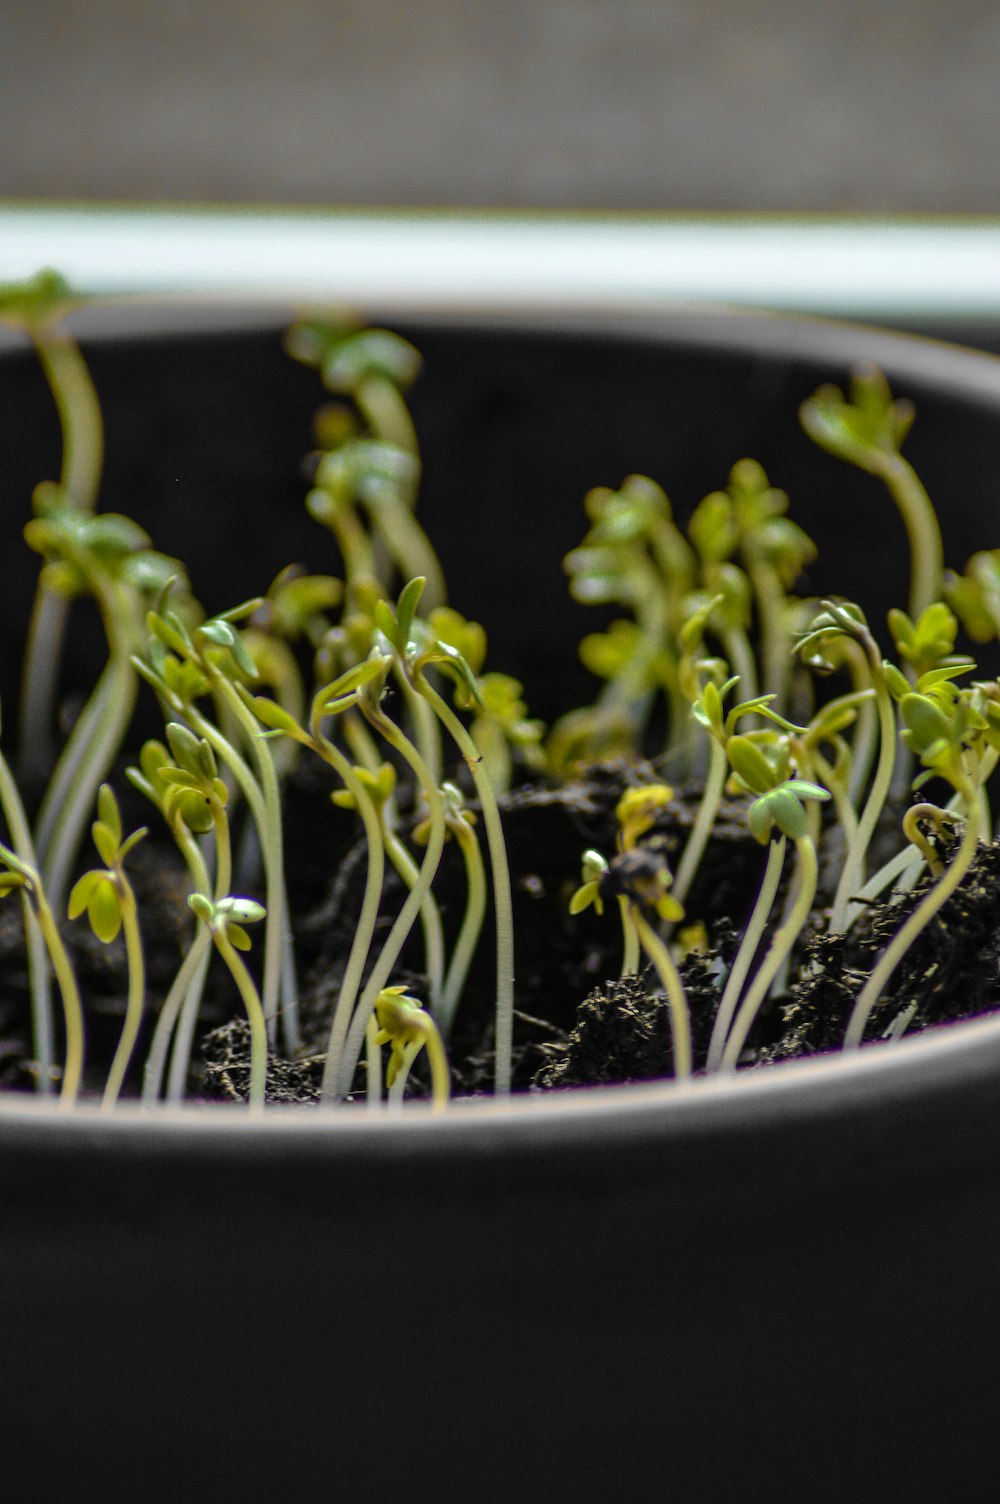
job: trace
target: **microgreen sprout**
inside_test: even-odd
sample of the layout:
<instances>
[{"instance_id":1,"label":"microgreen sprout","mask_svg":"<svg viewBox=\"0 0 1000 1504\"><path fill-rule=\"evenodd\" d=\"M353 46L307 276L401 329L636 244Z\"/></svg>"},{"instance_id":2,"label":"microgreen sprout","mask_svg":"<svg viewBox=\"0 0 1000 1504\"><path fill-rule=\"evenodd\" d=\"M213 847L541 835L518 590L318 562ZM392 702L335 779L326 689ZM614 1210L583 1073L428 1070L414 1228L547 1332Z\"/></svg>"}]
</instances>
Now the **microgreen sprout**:
<instances>
[{"instance_id":1,"label":"microgreen sprout","mask_svg":"<svg viewBox=\"0 0 1000 1504\"><path fill-rule=\"evenodd\" d=\"M70 894L68 905L69 919L79 918L85 911L94 935L104 944L110 944L123 931L126 946L128 969L128 988L125 1015L121 1036L107 1079L101 1106L106 1111L116 1104L137 1041L145 1003L145 971L143 949L135 895L124 868L125 857L148 832L143 827L124 839L118 803L110 786L104 783L98 793L98 818L92 826L93 842L105 866L90 870L77 880Z\"/></svg>"},{"instance_id":2,"label":"microgreen sprout","mask_svg":"<svg viewBox=\"0 0 1000 1504\"><path fill-rule=\"evenodd\" d=\"M609 863L596 849L589 849L583 852L581 863L581 883L570 898L569 912L575 916L591 906L600 917L604 911L604 894L601 888L611 885L608 880ZM640 949L638 932L631 915L628 897L620 891L616 896L620 914L623 936L623 953L620 977L638 974L640 962Z\"/></svg>"},{"instance_id":3,"label":"microgreen sprout","mask_svg":"<svg viewBox=\"0 0 1000 1504\"><path fill-rule=\"evenodd\" d=\"M12 843L0 845L0 897L16 891L21 894L32 1005L32 1027L41 1091L48 1092L54 1069L51 1010L47 982L46 962L50 963L61 995L66 1044L60 1096L61 1106L72 1106L79 1093L83 1069L85 1034L83 1011L75 974L45 890L27 818L16 783L6 759L0 753L0 804Z\"/></svg>"},{"instance_id":4,"label":"microgreen sprout","mask_svg":"<svg viewBox=\"0 0 1000 1504\"><path fill-rule=\"evenodd\" d=\"M476 813L466 807L464 796L456 784L447 781L441 786L447 835L454 838L461 852L466 874L467 900L462 922L455 940L435 1015L444 1038L448 1039L482 929L487 903L487 884L479 841L475 831ZM412 839L417 845L425 845L430 837L432 821L426 817L413 828Z\"/></svg>"},{"instance_id":5,"label":"microgreen sprout","mask_svg":"<svg viewBox=\"0 0 1000 1504\"><path fill-rule=\"evenodd\" d=\"M942 586L942 542L937 518L930 500L912 467L900 452L915 417L912 403L894 398L883 373L871 365L861 365L852 374L848 396L831 383L823 386L799 408L801 421L810 438L828 452L878 477L886 485L904 521L911 552L911 581L908 611L913 620L940 597Z\"/></svg>"},{"instance_id":6,"label":"microgreen sprout","mask_svg":"<svg viewBox=\"0 0 1000 1504\"><path fill-rule=\"evenodd\" d=\"M612 893L624 900L622 913L626 936L626 964L631 960L627 926L632 925L640 945L656 971L667 1000L673 1043L674 1074L679 1078L690 1076L692 1068L690 1014L683 983L668 945L660 937L646 915L651 911L661 920L674 922L683 917L683 908L669 891L672 879L664 854L652 843L639 844L653 828L659 814L670 805L674 792L668 785L655 783L629 788L619 799L615 813L618 830L618 853L604 870L588 881L596 881L596 900ZM596 873L597 864L591 859L590 868Z\"/></svg>"},{"instance_id":7,"label":"microgreen sprout","mask_svg":"<svg viewBox=\"0 0 1000 1504\"><path fill-rule=\"evenodd\" d=\"M440 1032L432 1016L401 986L383 988L376 996L374 1007L378 1029L373 1043L378 1046L388 1043L391 1047L386 1073L390 1104L402 1103L406 1081L415 1058L425 1048L431 1070L434 1111L441 1111L446 1107L450 1093L450 1079L446 1053Z\"/></svg>"},{"instance_id":8,"label":"microgreen sprout","mask_svg":"<svg viewBox=\"0 0 1000 1504\"><path fill-rule=\"evenodd\" d=\"M995 765L1000 741L1000 728L982 713L983 701L974 691L959 690L951 680L961 668L949 667L932 671L922 676L912 689L900 673L889 677L889 685L898 700L904 738L925 769L914 784L920 786L931 776L943 778L957 793L965 810L962 840L948 868L922 898L879 957L856 1000L845 1032L845 1049L859 1047L869 1015L906 952L958 886L971 866L980 839L983 811L981 792L984 779Z\"/></svg>"},{"instance_id":9,"label":"microgreen sprout","mask_svg":"<svg viewBox=\"0 0 1000 1504\"><path fill-rule=\"evenodd\" d=\"M769 847L769 858L758 901L723 994L710 1047L708 1068L734 1069L756 1016L783 964L806 923L815 897L818 869L815 841L810 831L805 801L825 801L830 792L806 780L785 776L784 749L771 743L766 751L752 733L730 737L726 754L739 782L754 796L746 817L755 840ZM765 905L771 908L788 838L796 844L795 899L774 936L767 953L742 999L739 992L766 923Z\"/></svg>"},{"instance_id":10,"label":"microgreen sprout","mask_svg":"<svg viewBox=\"0 0 1000 1504\"><path fill-rule=\"evenodd\" d=\"M266 1021L261 999L251 975L238 952L250 950L251 940L244 926L265 919L265 908L254 900L228 895L214 902L204 892L189 895L188 903L193 913L206 925L215 946L233 977L245 1007L250 1028L251 1048L250 1086L248 1100L251 1110L258 1111L264 1106L267 1072L268 1042Z\"/></svg>"},{"instance_id":11,"label":"microgreen sprout","mask_svg":"<svg viewBox=\"0 0 1000 1504\"><path fill-rule=\"evenodd\" d=\"M59 486L68 503L83 512L91 512L96 505L103 463L103 420L97 395L86 363L76 343L63 324L63 318L76 302L65 279L48 267L20 283L0 284L0 321L22 329L30 339L57 407L62 437L62 458ZM25 658L20 711L20 768L24 780L49 759L48 737L68 602L42 575L32 612Z\"/></svg>"},{"instance_id":12,"label":"microgreen sprout","mask_svg":"<svg viewBox=\"0 0 1000 1504\"><path fill-rule=\"evenodd\" d=\"M139 767L125 770L130 782L159 808L188 869L194 891L220 898L229 892L232 872L231 842L227 810L228 789L218 774L215 757L207 740L195 737L186 727L173 721L165 727L169 748L153 738L142 747ZM160 1093L168 1046L174 1037L168 1093L169 1100L179 1100L188 1072L193 1032L203 992L210 951L210 931L200 926L160 1009L144 1072L143 1099L146 1104L156 1101ZM199 838L212 833L216 876L211 880Z\"/></svg>"}]
</instances>

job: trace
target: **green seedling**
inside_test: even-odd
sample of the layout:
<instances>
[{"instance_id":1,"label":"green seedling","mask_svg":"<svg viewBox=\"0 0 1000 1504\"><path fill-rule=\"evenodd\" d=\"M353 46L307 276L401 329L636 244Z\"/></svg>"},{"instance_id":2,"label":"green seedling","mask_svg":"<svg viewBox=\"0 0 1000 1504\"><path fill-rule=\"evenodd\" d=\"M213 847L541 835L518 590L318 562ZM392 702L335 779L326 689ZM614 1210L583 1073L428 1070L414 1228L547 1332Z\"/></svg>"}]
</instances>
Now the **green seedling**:
<instances>
[{"instance_id":1,"label":"green seedling","mask_svg":"<svg viewBox=\"0 0 1000 1504\"><path fill-rule=\"evenodd\" d=\"M875 774L845 858L833 903L828 930L832 935L848 928L858 908L855 900L865 881L868 849L890 792L897 751L895 719L886 677L887 665L859 607L852 603L824 600L820 611L796 642L795 649L804 662L823 672L830 671L830 659L824 656L829 640L843 636L858 643L865 654L879 720L879 751Z\"/></svg>"},{"instance_id":2,"label":"green seedling","mask_svg":"<svg viewBox=\"0 0 1000 1504\"><path fill-rule=\"evenodd\" d=\"M755 840L769 847L768 862L755 907L723 992L709 1048L707 1069L734 1070L757 1014L809 917L815 895L818 873L816 846L804 802L829 799L828 791L806 780L788 776L788 746L777 742L763 745L750 734L731 736L727 745L727 758L740 784L755 797L748 810L748 823ZM773 905L788 838L795 843L797 859L793 901L749 987L741 998L741 991Z\"/></svg>"},{"instance_id":3,"label":"green seedling","mask_svg":"<svg viewBox=\"0 0 1000 1504\"><path fill-rule=\"evenodd\" d=\"M816 892L819 841L841 867L828 928L842 932L891 881L903 890L926 865L934 882L873 966L847 1029L846 1046L860 1044L872 1008L913 941L964 877L990 822L987 783L1000 757L1000 683L978 682L956 646L959 621L977 642L995 639L1000 621L1000 549L972 555L963 575L941 575L940 541L924 490L899 452L913 413L873 371L857 375L848 397L828 386L803 406L803 424L824 448L884 479L906 520L914 572L906 610L889 613L892 661L884 660L860 607L833 597L806 604L792 595L815 547L788 514L788 499L753 460L741 460L680 529L664 491L643 475L587 493L587 535L565 561L573 595L618 617L583 640L581 658L602 684L595 703L560 718L544 746L517 679L487 670L485 630L446 606L439 563L414 514L421 459L404 397L420 365L415 350L390 332L306 320L288 336L293 354L318 370L331 399L318 416L308 510L331 530L343 560L344 582L295 566L281 571L263 596L207 619L186 593L182 573L129 518L96 512L101 430L84 364L59 322L69 300L66 286L49 273L0 294L0 316L28 331L48 375L64 428L62 476L39 487L25 536L44 561L29 661L56 660L54 621L78 595L96 600L107 642L107 663L72 731L32 830L7 765L0 757L0 891L21 894L30 981L36 1074L42 1092L59 1080L49 973L60 987L66 1048L59 1099L69 1105L81 1090L84 1008L55 919L76 874L76 856L97 796L94 836L103 865L78 878L69 901L105 941L123 932L128 963L126 1021L105 1090L106 1107L119 1098L145 1002L137 913L123 862L132 845L106 781L131 717L139 674L154 690L166 720L164 739L147 741L128 777L156 805L186 865L196 927L160 1011L144 1065L144 1100L183 1095L208 963L215 948L235 979L251 1024L251 1106L264 1104L268 1050L281 1026L289 1056L299 1043L282 834L282 779L306 752L324 760L341 782L333 800L359 814L368 854L364 893L332 1018L321 1094L328 1103L349 1096L366 1050L369 1106L381 1108L382 1044L389 1044L388 1102L401 1102L413 1057L427 1048L436 1108L448 1099L444 1048L480 941L488 893L475 816L463 800L474 785L488 847L496 918L496 1091L510 1089L514 995L510 877L498 802L524 772L558 778L594 756L662 750L661 772L705 775L693 826L672 878L656 826L672 794L665 783L629 788L619 801L614 855L587 850L571 910L618 902L626 976L650 959L668 1003L676 1075L692 1072L690 1024L670 932L684 916L727 789L745 795L750 833L767 850L760 890L721 994L707 1068L736 1068L764 999L781 995ZM462 849L467 899L449 952L433 886L446 837ZM915 764L920 801L902 817L903 851L867 876L873 833ZM393 981L401 950L419 920L429 983L426 1009ZM409 891L379 947L375 944L387 852ZM240 956L255 920L265 923L260 989ZM55 721L43 686L31 735L41 748ZM774 917L789 844L797 858L781 915ZM267 903L232 893L252 881L260 857ZM848 679L824 702L817 684L834 671ZM462 759L452 782L445 751L453 743ZM913 1010L901 1007L890 1033L903 1034ZM704 939L705 925L694 913L687 928ZM820 820L831 797L837 819Z\"/></svg>"},{"instance_id":4,"label":"green seedling","mask_svg":"<svg viewBox=\"0 0 1000 1504\"><path fill-rule=\"evenodd\" d=\"M61 1106L72 1107L80 1090L84 1060L85 1032L83 1011L76 978L41 877L28 821L17 785L6 759L0 753L0 804L12 844L0 844L0 897L16 891L21 895L31 995L33 1039L41 1092L48 1093L55 1072L51 1005L47 985L47 962L52 968L61 996L66 1046L60 1093Z\"/></svg>"},{"instance_id":5,"label":"green seedling","mask_svg":"<svg viewBox=\"0 0 1000 1504\"><path fill-rule=\"evenodd\" d=\"M925 770L914 783L919 787L930 777L943 778L959 796L965 817L962 840L949 866L922 899L878 959L854 1004L845 1035L844 1049L859 1047L870 1013L906 952L962 881L971 866L978 845L983 823L982 787L986 778L995 766L1000 745L1000 723L988 715L988 701L975 690L959 690L951 680L962 668L937 668L920 678L912 689L902 674L890 675L887 683L897 698L904 727L903 737Z\"/></svg>"},{"instance_id":6,"label":"green seedling","mask_svg":"<svg viewBox=\"0 0 1000 1504\"><path fill-rule=\"evenodd\" d=\"M425 1048L431 1069L433 1110L442 1111L447 1105L450 1093L450 1076L444 1044L434 1019L402 986L382 988L375 1000L375 1019L378 1027L373 1039L376 1049L387 1043L392 1047L386 1073L386 1084L391 1105L402 1103L406 1081L413 1063L420 1051Z\"/></svg>"},{"instance_id":7,"label":"green seedling","mask_svg":"<svg viewBox=\"0 0 1000 1504\"><path fill-rule=\"evenodd\" d=\"M69 896L68 915L73 920L85 913L93 933L103 944L110 944L123 931L127 955L128 985L125 1018L120 1039L108 1076L102 1100L102 1110L110 1110L116 1103L137 1042L145 1004L145 972L143 948L135 895L124 868L126 856L148 832L143 827L124 839L119 808L111 787L103 783L98 794L98 818L92 826L93 842L105 866L90 870L77 880Z\"/></svg>"},{"instance_id":8,"label":"green seedling","mask_svg":"<svg viewBox=\"0 0 1000 1504\"><path fill-rule=\"evenodd\" d=\"M59 758L37 815L36 838L47 890L53 906L61 906L97 790L109 771L128 730L136 701L137 681L131 658L141 639L147 603L182 571L178 563L151 549L148 534L128 517L112 514L91 515L74 508L58 486L40 486L34 496L35 517L25 527L25 541L45 559L42 576L45 587L66 600L89 593L98 605L108 647L108 661Z\"/></svg>"},{"instance_id":9,"label":"green seedling","mask_svg":"<svg viewBox=\"0 0 1000 1504\"><path fill-rule=\"evenodd\" d=\"M188 900L191 911L205 924L215 946L233 977L245 1007L250 1030L251 1046L250 1085L248 1103L251 1111L257 1112L263 1108L265 1100L268 1051L267 1024L261 999L253 979L238 952L250 950L251 942L244 925L262 921L266 916L265 908L254 900L230 895L214 902L204 893L193 893Z\"/></svg>"},{"instance_id":10,"label":"green seedling","mask_svg":"<svg viewBox=\"0 0 1000 1504\"><path fill-rule=\"evenodd\" d=\"M483 767L480 752L464 724L427 678L428 669L444 673L457 685L461 698L480 703L477 679L459 650L440 639L416 616L425 581L418 577L403 588L394 611L386 601L376 606L376 623L387 645L414 688L428 703L460 751L479 796L490 859L496 926L496 1050L495 1089L499 1095L509 1093L512 1066L514 943L509 864L496 796Z\"/></svg>"},{"instance_id":11,"label":"green seedling","mask_svg":"<svg viewBox=\"0 0 1000 1504\"><path fill-rule=\"evenodd\" d=\"M815 544L787 515L788 496L770 483L761 465L746 458L732 467L726 491L710 493L695 510L690 529L702 557L716 565L739 553L743 570L752 590L761 644L761 682L783 706L787 698L789 665L787 644L791 602L788 594L804 567L816 554ZM742 646L732 660L734 664L747 655ZM756 682L745 668L744 674L748 688ZM712 572L710 568L705 583L712 587Z\"/></svg>"},{"instance_id":12,"label":"green seedling","mask_svg":"<svg viewBox=\"0 0 1000 1504\"><path fill-rule=\"evenodd\" d=\"M884 375L872 365L862 365L852 373L848 396L832 384L824 385L800 407L800 419L807 434L824 450L878 477L886 485L905 525L911 556L911 578L908 612L913 621L941 595L943 564L940 529L932 503L912 467L900 452L915 417L912 403L894 398Z\"/></svg>"},{"instance_id":13,"label":"green seedling","mask_svg":"<svg viewBox=\"0 0 1000 1504\"><path fill-rule=\"evenodd\" d=\"M146 742L140 755L140 766L126 769L130 782L160 810L189 871L193 891L219 900L229 892L232 875L231 839L227 812L228 790L218 773L215 757L208 742L173 721L165 727L169 748L155 739ZM209 930L200 926L161 1006L144 1071L143 1100L148 1106L159 1099L170 1040L174 1040L167 1096L172 1102L181 1099L189 1067L194 1029L203 993L211 949ZM212 836L215 876L210 878L200 837Z\"/></svg>"},{"instance_id":14,"label":"green seedling","mask_svg":"<svg viewBox=\"0 0 1000 1504\"><path fill-rule=\"evenodd\" d=\"M0 321L23 331L29 337L57 407L62 439L62 457L59 486L68 503L86 514L96 507L102 471L104 438L101 409L86 362L62 319L78 302L65 280L53 269L44 269L23 282L0 284ZM28 783L34 770L51 761L50 735L57 678L67 614L67 599L52 589L44 576L37 590L30 623L22 680L19 763L22 777Z\"/></svg>"},{"instance_id":15,"label":"green seedling","mask_svg":"<svg viewBox=\"0 0 1000 1504\"><path fill-rule=\"evenodd\" d=\"M447 834L455 840L461 852L466 874L467 900L462 922L454 944L435 1016L445 1041L449 1038L457 1010L482 929L487 905L487 882L478 838L475 831L476 814L466 807L464 797L457 785L446 781L441 788ZM427 845L433 824L429 817L419 821L412 831L412 840L419 845Z\"/></svg>"},{"instance_id":16,"label":"green seedling","mask_svg":"<svg viewBox=\"0 0 1000 1504\"><path fill-rule=\"evenodd\" d=\"M376 699L383 691L390 662L389 656L375 654L321 688L313 698L308 727L301 726L286 710L267 698L242 692L245 702L270 735L284 735L305 746L323 759L341 777L354 809L360 814L366 835L368 865L363 901L330 1030L322 1087L323 1100L336 1100L342 1081L347 1081L346 1092L353 1078L357 1057L345 1060L345 1046L375 928L384 875L385 844L383 834L385 816L391 797L391 787L378 784L380 773L354 766L324 731L331 717L346 722L366 690ZM373 797L373 788L384 806L381 818Z\"/></svg>"},{"instance_id":17,"label":"green seedling","mask_svg":"<svg viewBox=\"0 0 1000 1504\"><path fill-rule=\"evenodd\" d=\"M669 948L650 923L646 913L653 913L661 920L674 922L683 917L683 908L669 891L672 878L664 856L653 844L642 844L642 838L650 833L658 816L673 800L673 790L665 784L646 784L627 790L617 803L618 851L611 863L592 850L584 854L583 883L570 900L570 912L577 913L593 902L598 913L603 911L603 899L612 895L618 897L624 936L623 975L638 970L639 947L648 956L659 978L667 1000L673 1041L674 1075L679 1079L689 1077L692 1068L689 1006L683 984Z\"/></svg>"},{"instance_id":18,"label":"green seedling","mask_svg":"<svg viewBox=\"0 0 1000 1504\"><path fill-rule=\"evenodd\" d=\"M289 1051L299 1048L298 1014L294 978L286 962L286 911L280 785L270 746L258 733L258 723L239 691L257 679L257 670L236 625L254 614L262 602L257 597L206 620L190 630L178 613L166 609L148 612L149 640L146 657L131 660L140 673L155 689L167 714L184 720L198 736L204 738L229 771L248 803L257 833L265 874L267 896L262 997L270 1038L274 1038L280 1014ZM231 717L257 768L254 774L235 745L233 735L226 735L194 702L210 690Z\"/></svg>"}]
</instances>

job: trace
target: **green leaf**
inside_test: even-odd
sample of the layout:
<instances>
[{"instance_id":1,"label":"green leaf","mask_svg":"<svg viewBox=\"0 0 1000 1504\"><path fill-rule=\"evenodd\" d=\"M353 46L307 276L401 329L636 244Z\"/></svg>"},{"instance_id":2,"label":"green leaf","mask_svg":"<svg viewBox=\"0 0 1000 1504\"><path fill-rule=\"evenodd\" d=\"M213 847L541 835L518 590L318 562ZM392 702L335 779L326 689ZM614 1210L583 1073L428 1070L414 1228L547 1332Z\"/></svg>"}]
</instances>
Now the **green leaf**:
<instances>
[{"instance_id":1,"label":"green leaf","mask_svg":"<svg viewBox=\"0 0 1000 1504\"><path fill-rule=\"evenodd\" d=\"M776 827L784 834L794 840L798 840L806 834L808 826L806 812L799 800L787 785L773 791L767 798L769 815Z\"/></svg>"},{"instance_id":2,"label":"green leaf","mask_svg":"<svg viewBox=\"0 0 1000 1504\"><path fill-rule=\"evenodd\" d=\"M47 267L22 280L0 283L0 321L33 330L40 330L63 314L75 300L68 283L56 270Z\"/></svg>"},{"instance_id":3,"label":"green leaf","mask_svg":"<svg viewBox=\"0 0 1000 1504\"><path fill-rule=\"evenodd\" d=\"M110 827L102 821L97 821L92 824L91 831L94 844L102 860L107 867L112 867L116 862L118 855L119 843Z\"/></svg>"},{"instance_id":4,"label":"green leaf","mask_svg":"<svg viewBox=\"0 0 1000 1504\"><path fill-rule=\"evenodd\" d=\"M172 613L159 613L150 609L146 617L146 623L150 632L156 639L183 659L190 652L191 646L190 638L182 621Z\"/></svg>"},{"instance_id":5,"label":"green leaf","mask_svg":"<svg viewBox=\"0 0 1000 1504\"><path fill-rule=\"evenodd\" d=\"M409 581L402 590L397 603L396 618L403 645L401 651L408 651L413 630L414 619L427 581L423 576L417 576Z\"/></svg>"},{"instance_id":6,"label":"green leaf","mask_svg":"<svg viewBox=\"0 0 1000 1504\"><path fill-rule=\"evenodd\" d=\"M365 380L384 379L401 390L407 388L421 370L421 356L414 346L393 332L381 329L366 329L328 342L320 363L323 382L331 392L353 393Z\"/></svg>"},{"instance_id":7,"label":"green leaf","mask_svg":"<svg viewBox=\"0 0 1000 1504\"><path fill-rule=\"evenodd\" d=\"M373 610L373 618L376 629L381 633L400 656L405 656L406 648L405 638L401 631L395 614L387 601L381 599L375 603Z\"/></svg>"},{"instance_id":8,"label":"green leaf","mask_svg":"<svg viewBox=\"0 0 1000 1504\"><path fill-rule=\"evenodd\" d=\"M592 904L599 915L603 913L603 905L596 882L589 882L580 886L573 894L569 902L568 908L570 915L577 915Z\"/></svg>"},{"instance_id":9,"label":"green leaf","mask_svg":"<svg viewBox=\"0 0 1000 1504\"><path fill-rule=\"evenodd\" d=\"M120 844L122 837L122 826L120 814L116 798L110 786L105 783L100 786L97 803L98 817L101 822L107 826L114 840L116 847Z\"/></svg>"},{"instance_id":10,"label":"green leaf","mask_svg":"<svg viewBox=\"0 0 1000 1504\"><path fill-rule=\"evenodd\" d=\"M726 752L731 766L751 791L762 794L772 789L776 782L775 772L767 758L757 745L745 736L735 735L730 737L726 745Z\"/></svg>"},{"instance_id":11,"label":"green leaf","mask_svg":"<svg viewBox=\"0 0 1000 1504\"><path fill-rule=\"evenodd\" d=\"M244 923L252 923L262 921L266 916L266 910L264 906L255 900L246 897L228 896L220 899L216 906L216 914L220 917L236 920Z\"/></svg>"},{"instance_id":12,"label":"green leaf","mask_svg":"<svg viewBox=\"0 0 1000 1504\"><path fill-rule=\"evenodd\" d=\"M250 935L238 924L228 920L225 925L225 932L228 939L235 949L242 951L249 951L252 944Z\"/></svg>"},{"instance_id":13,"label":"green leaf","mask_svg":"<svg viewBox=\"0 0 1000 1504\"><path fill-rule=\"evenodd\" d=\"M303 740L304 733L296 719L285 709L269 697L246 695L246 702L254 714L264 726L293 737L298 740Z\"/></svg>"},{"instance_id":14,"label":"green leaf","mask_svg":"<svg viewBox=\"0 0 1000 1504\"><path fill-rule=\"evenodd\" d=\"M950 719L938 705L924 695L909 693L900 700L900 712L905 725L912 735L914 749L919 752L932 746L939 741L951 741L952 725Z\"/></svg>"},{"instance_id":15,"label":"green leaf","mask_svg":"<svg viewBox=\"0 0 1000 1504\"><path fill-rule=\"evenodd\" d=\"M188 905L198 918L209 925L213 924L215 915L214 906L206 895L196 892L188 896Z\"/></svg>"},{"instance_id":16,"label":"green leaf","mask_svg":"<svg viewBox=\"0 0 1000 1504\"><path fill-rule=\"evenodd\" d=\"M787 781L781 788L800 799L807 798L822 801L830 800L831 794L826 789L814 783L800 779L794 778Z\"/></svg>"},{"instance_id":17,"label":"green leaf","mask_svg":"<svg viewBox=\"0 0 1000 1504\"><path fill-rule=\"evenodd\" d=\"M122 923L122 910L118 891L112 879L101 874L91 890L87 905L88 920L95 935L102 943L109 944L117 937Z\"/></svg>"},{"instance_id":18,"label":"green leaf","mask_svg":"<svg viewBox=\"0 0 1000 1504\"><path fill-rule=\"evenodd\" d=\"M173 720L166 725L165 732L172 757L177 766L196 778L201 777L201 767L199 751L200 739L187 727Z\"/></svg>"},{"instance_id":19,"label":"green leaf","mask_svg":"<svg viewBox=\"0 0 1000 1504\"><path fill-rule=\"evenodd\" d=\"M197 834L205 834L213 828L214 819L211 799L203 792L189 788L181 788L171 792L166 802L166 812L170 818L179 817L189 830Z\"/></svg>"}]
</instances>

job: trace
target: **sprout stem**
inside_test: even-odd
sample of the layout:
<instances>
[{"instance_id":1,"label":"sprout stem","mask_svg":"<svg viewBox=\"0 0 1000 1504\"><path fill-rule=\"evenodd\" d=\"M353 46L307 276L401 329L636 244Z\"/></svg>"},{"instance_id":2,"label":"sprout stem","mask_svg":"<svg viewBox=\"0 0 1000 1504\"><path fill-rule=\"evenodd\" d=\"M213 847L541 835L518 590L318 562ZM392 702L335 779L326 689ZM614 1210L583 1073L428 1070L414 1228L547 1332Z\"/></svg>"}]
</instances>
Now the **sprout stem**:
<instances>
[{"instance_id":1,"label":"sprout stem","mask_svg":"<svg viewBox=\"0 0 1000 1504\"><path fill-rule=\"evenodd\" d=\"M129 981L124 1024L119 1042L107 1079L101 1105L101 1112L111 1111L116 1103L137 1041L145 1000L145 979L143 951L135 898L131 885L121 868L115 873L122 918L122 929L125 939Z\"/></svg>"},{"instance_id":2,"label":"sprout stem","mask_svg":"<svg viewBox=\"0 0 1000 1504\"><path fill-rule=\"evenodd\" d=\"M806 834L795 841L798 862L796 901L784 922L775 933L770 947L741 1004L724 1048L719 1068L724 1071L735 1070L746 1039L773 982L808 918L816 890L818 866L815 845Z\"/></svg>"},{"instance_id":3,"label":"sprout stem","mask_svg":"<svg viewBox=\"0 0 1000 1504\"><path fill-rule=\"evenodd\" d=\"M741 992L772 910L783 867L787 839L783 833L778 840L769 842L767 864L755 904L725 985L713 1027L706 1063L706 1070L713 1073L721 1068L726 1041Z\"/></svg>"},{"instance_id":4,"label":"sprout stem","mask_svg":"<svg viewBox=\"0 0 1000 1504\"><path fill-rule=\"evenodd\" d=\"M461 751L472 776L481 805L491 863L496 929L496 992L495 1093L502 1096L510 1091L512 1068L514 993L514 942L510 876L503 830L495 795L482 766L479 752L469 733L447 703L427 681L421 671L416 677L418 688L428 699Z\"/></svg>"},{"instance_id":5,"label":"sprout stem","mask_svg":"<svg viewBox=\"0 0 1000 1504\"><path fill-rule=\"evenodd\" d=\"M692 1067L690 1016L686 994L679 973L668 948L648 923L635 903L630 905L630 913L641 944L656 970L667 997L672 1031L674 1074L677 1079L690 1078Z\"/></svg>"},{"instance_id":6,"label":"sprout stem","mask_svg":"<svg viewBox=\"0 0 1000 1504\"><path fill-rule=\"evenodd\" d=\"M845 1034L844 1050L860 1047L868 1018L895 969L919 935L955 890L969 870L978 845L981 814L979 800L974 791L970 791L967 801L968 814L961 845L945 874L925 895L881 954L856 1000Z\"/></svg>"}]
</instances>

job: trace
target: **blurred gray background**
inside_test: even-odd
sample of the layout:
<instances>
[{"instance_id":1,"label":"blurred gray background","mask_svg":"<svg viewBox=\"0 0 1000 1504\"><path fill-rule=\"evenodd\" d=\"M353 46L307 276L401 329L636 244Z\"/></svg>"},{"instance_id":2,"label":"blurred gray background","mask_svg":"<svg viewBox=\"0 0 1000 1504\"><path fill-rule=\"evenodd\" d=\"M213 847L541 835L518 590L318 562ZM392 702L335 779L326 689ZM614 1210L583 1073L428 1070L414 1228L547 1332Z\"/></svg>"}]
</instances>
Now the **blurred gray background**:
<instances>
[{"instance_id":1,"label":"blurred gray background","mask_svg":"<svg viewBox=\"0 0 1000 1504\"><path fill-rule=\"evenodd\" d=\"M994 0L842 0L828 5L779 0L415 0L0 0L0 195L10 197L625 209L997 212L1000 207L1000 5Z\"/></svg>"}]
</instances>

